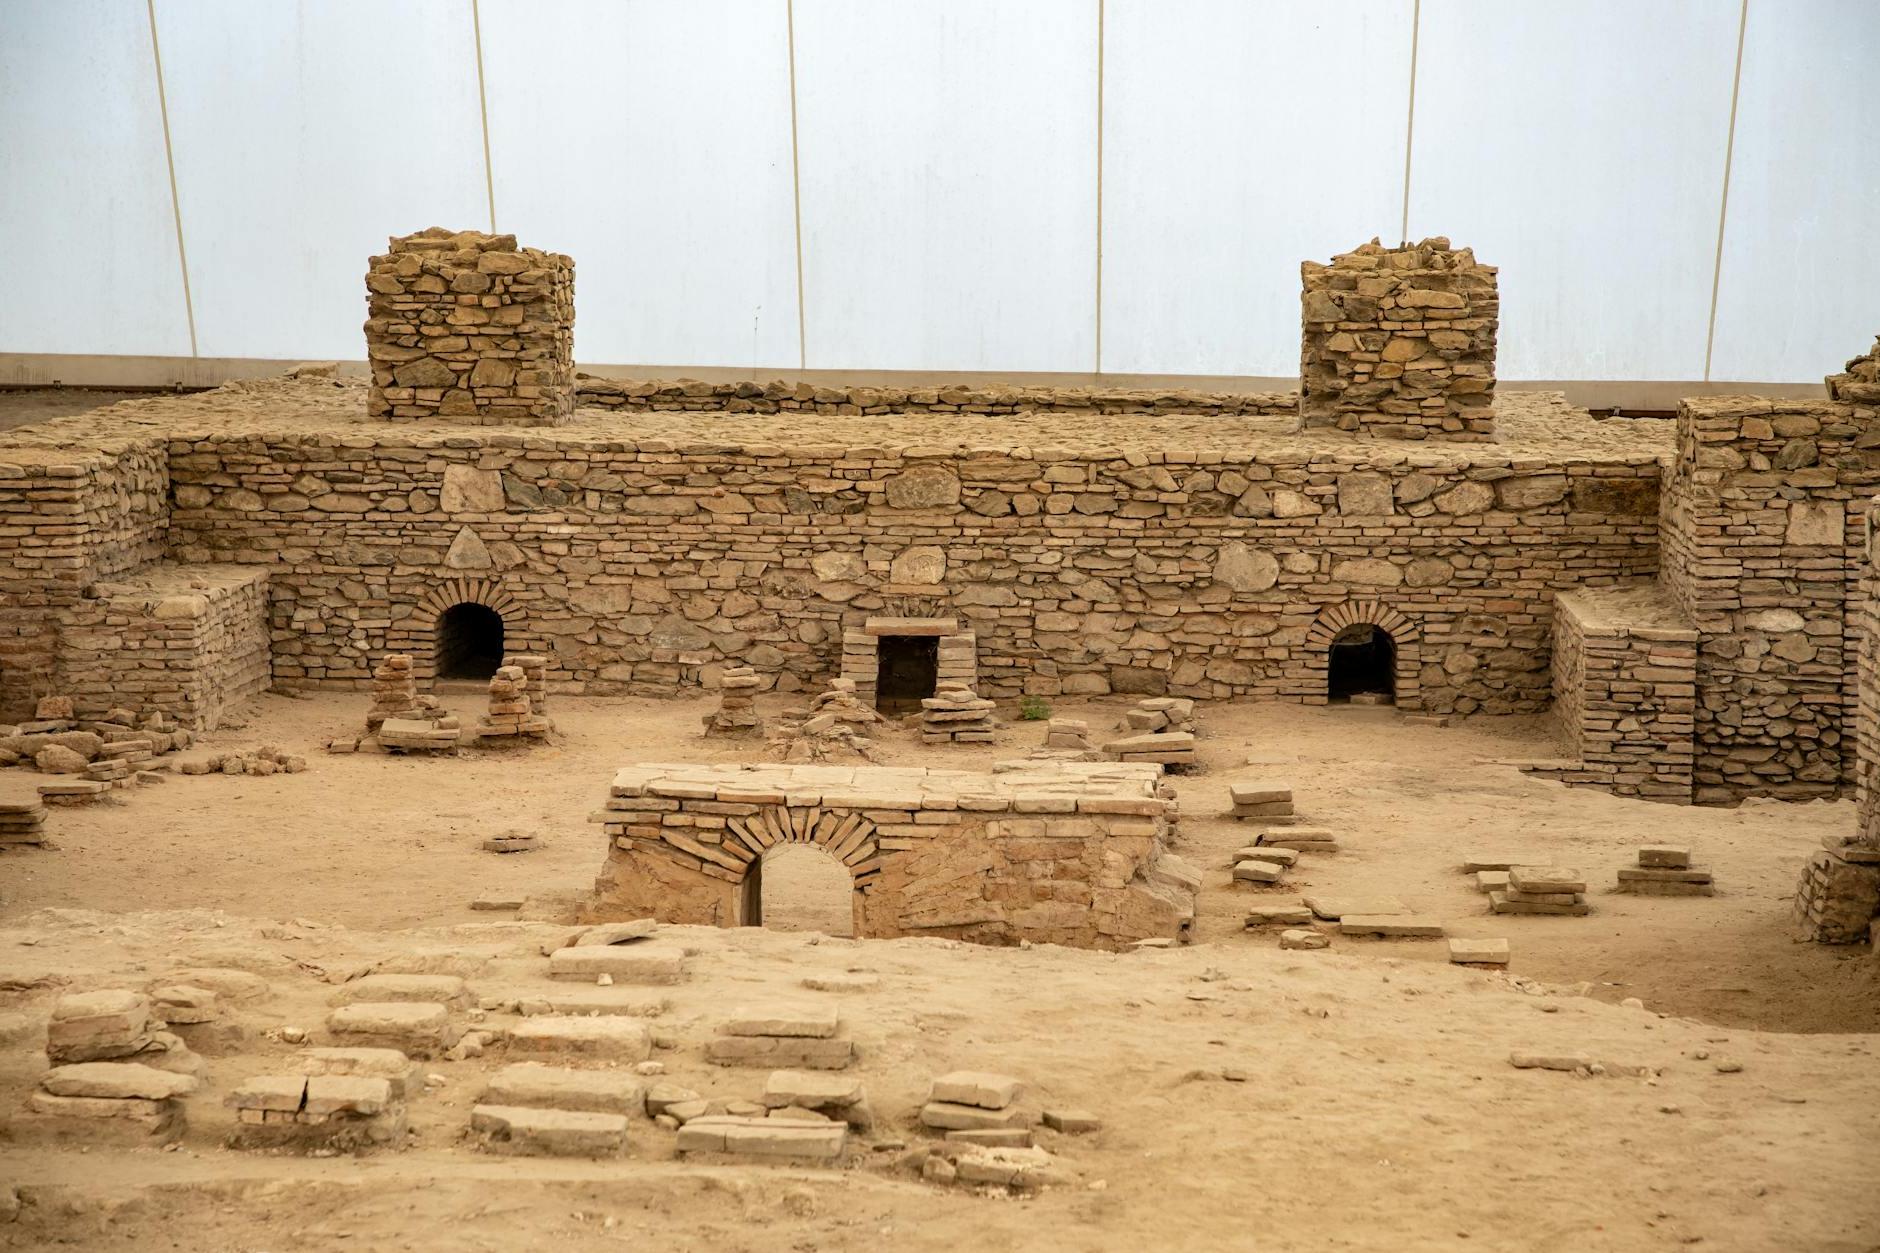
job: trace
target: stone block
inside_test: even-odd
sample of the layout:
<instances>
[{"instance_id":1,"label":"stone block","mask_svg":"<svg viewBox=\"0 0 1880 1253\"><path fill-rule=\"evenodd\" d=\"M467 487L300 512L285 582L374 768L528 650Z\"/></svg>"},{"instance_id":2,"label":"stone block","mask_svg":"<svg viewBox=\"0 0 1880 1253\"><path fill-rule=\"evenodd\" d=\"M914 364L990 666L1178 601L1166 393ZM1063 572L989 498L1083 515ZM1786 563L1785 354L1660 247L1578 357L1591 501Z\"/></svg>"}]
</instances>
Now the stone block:
<instances>
[{"instance_id":1,"label":"stone block","mask_svg":"<svg viewBox=\"0 0 1880 1253\"><path fill-rule=\"evenodd\" d=\"M637 1116L645 1110L645 1093L641 1080L634 1074L609 1070L585 1070L527 1062L504 1066L490 1080L481 1099L484 1104L582 1111Z\"/></svg>"},{"instance_id":2,"label":"stone block","mask_svg":"<svg viewBox=\"0 0 1880 1253\"><path fill-rule=\"evenodd\" d=\"M706 1043L706 1058L717 1065L784 1069L839 1070L851 1065L856 1055L853 1042L843 1039L767 1037L757 1036L719 1036Z\"/></svg>"},{"instance_id":3,"label":"stone block","mask_svg":"<svg viewBox=\"0 0 1880 1253\"><path fill-rule=\"evenodd\" d=\"M1510 961L1510 945L1506 939L1472 939L1459 937L1449 939L1449 960L1454 964L1504 966Z\"/></svg>"},{"instance_id":4,"label":"stone block","mask_svg":"<svg viewBox=\"0 0 1880 1253\"><path fill-rule=\"evenodd\" d=\"M1017 1105L1001 1108L987 1108L974 1105L931 1099L920 1109L919 1120L923 1126L938 1130L950 1130L1021 1127L1029 1125L1030 1119L1023 1109Z\"/></svg>"},{"instance_id":5,"label":"stone block","mask_svg":"<svg viewBox=\"0 0 1880 1253\"><path fill-rule=\"evenodd\" d=\"M563 1054L597 1057L617 1061L640 1061L649 1058L652 1048L651 1035L646 1023L634 1018L617 1016L595 1017L545 1015L525 1019L509 1030L509 1045L514 1052Z\"/></svg>"},{"instance_id":6,"label":"stone block","mask_svg":"<svg viewBox=\"0 0 1880 1253\"><path fill-rule=\"evenodd\" d=\"M327 1029L338 1043L344 1046L396 1049L414 1057L434 1057L455 1044L463 1031L453 1023L447 1006L436 1003L412 1002L381 1003L356 1002L335 1008L327 1017Z\"/></svg>"},{"instance_id":7,"label":"stone block","mask_svg":"<svg viewBox=\"0 0 1880 1253\"><path fill-rule=\"evenodd\" d=\"M737 1008L718 1028L721 1034L735 1036L829 1038L835 1035L840 1026L839 1011L835 1006L800 1005L796 1006L762 1006Z\"/></svg>"},{"instance_id":8,"label":"stone block","mask_svg":"<svg viewBox=\"0 0 1880 1253\"><path fill-rule=\"evenodd\" d=\"M692 1119L680 1129L676 1148L680 1153L713 1152L768 1158L834 1160L840 1157L846 1144L847 1127L840 1122L806 1123L783 1119L713 1115Z\"/></svg>"},{"instance_id":9,"label":"stone block","mask_svg":"<svg viewBox=\"0 0 1880 1253\"><path fill-rule=\"evenodd\" d=\"M682 981L685 973L685 954L681 948L649 941L626 945L578 946L559 949L550 954L550 978L560 980L580 980L592 983L601 975L606 974L616 983L653 984L672 984Z\"/></svg>"},{"instance_id":10,"label":"stone block","mask_svg":"<svg viewBox=\"0 0 1880 1253\"><path fill-rule=\"evenodd\" d=\"M621 1155L627 1144L628 1119L623 1114L483 1104L473 1107L470 1126L489 1150L521 1155L603 1158Z\"/></svg>"},{"instance_id":11,"label":"stone block","mask_svg":"<svg viewBox=\"0 0 1880 1253\"><path fill-rule=\"evenodd\" d=\"M965 1105L991 1110L1003 1110L1020 1098L1024 1089L1023 1082L1015 1077L994 1072L962 1070L949 1072L935 1078L930 1085L929 1101Z\"/></svg>"},{"instance_id":12,"label":"stone block","mask_svg":"<svg viewBox=\"0 0 1880 1253\"><path fill-rule=\"evenodd\" d=\"M331 996L330 1004L343 1005L364 1002L393 1003L435 1003L457 1008L468 1008L469 994L464 979L449 975L391 973L369 975L340 986Z\"/></svg>"}]
</instances>

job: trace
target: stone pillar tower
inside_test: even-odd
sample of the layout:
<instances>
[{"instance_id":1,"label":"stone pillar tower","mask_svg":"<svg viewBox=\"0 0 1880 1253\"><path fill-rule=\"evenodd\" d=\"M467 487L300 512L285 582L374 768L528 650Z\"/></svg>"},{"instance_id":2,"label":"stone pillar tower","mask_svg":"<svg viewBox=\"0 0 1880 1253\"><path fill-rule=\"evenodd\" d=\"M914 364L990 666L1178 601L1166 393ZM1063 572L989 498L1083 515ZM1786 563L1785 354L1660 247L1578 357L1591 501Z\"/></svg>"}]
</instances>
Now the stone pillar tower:
<instances>
[{"instance_id":1,"label":"stone pillar tower","mask_svg":"<svg viewBox=\"0 0 1880 1253\"><path fill-rule=\"evenodd\" d=\"M1470 249L1453 250L1446 238L1435 237L1414 245L1385 249L1376 239L1325 264L1303 262L1301 429L1328 428L1387 438L1485 442L1492 439L1498 305L1497 268L1477 263Z\"/></svg>"},{"instance_id":2,"label":"stone pillar tower","mask_svg":"<svg viewBox=\"0 0 1880 1253\"><path fill-rule=\"evenodd\" d=\"M372 379L368 415L394 420L440 420L480 425L551 426L566 422L574 409L573 324L573 262L568 256L518 247L514 236L431 229L391 239L387 255L372 257L367 278L369 317L364 327Z\"/></svg>"}]
</instances>

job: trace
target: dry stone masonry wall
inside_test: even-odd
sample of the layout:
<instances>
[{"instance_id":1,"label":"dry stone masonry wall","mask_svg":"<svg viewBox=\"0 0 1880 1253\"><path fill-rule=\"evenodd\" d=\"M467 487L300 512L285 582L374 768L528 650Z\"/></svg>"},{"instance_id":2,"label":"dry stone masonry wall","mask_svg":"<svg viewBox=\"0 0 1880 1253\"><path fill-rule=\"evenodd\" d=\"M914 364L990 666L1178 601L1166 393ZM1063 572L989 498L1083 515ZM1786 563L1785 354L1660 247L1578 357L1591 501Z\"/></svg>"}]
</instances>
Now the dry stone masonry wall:
<instances>
[{"instance_id":1,"label":"dry stone masonry wall","mask_svg":"<svg viewBox=\"0 0 1880 1253\"><path fill-rule=\"evenodd\" d=\"M436 418L485 425L548 426L563 423L574 409L573 326L573 262L565 256L517 246L515 236L430 229L392 240L387 254L372 258L367 278L369 316L365 329L372 384L368 408L371 416L403 420Z\"/></svg>"},{"instance_id":2,"label":"dry stone masonry wall","mask_svg":"<svg viewBox=\"0 0 1880 1253\"><path fill-rule=\"evenodd\" d=\"M1297 392L1222 393L1188 390L989 385L930 387L848 385L785 381L614 380L581 375L577 385L578 403L583 407L631 412L666 411L733 414L807 413L841 415L933 413L1001 416L1033 413L1076 414L1201 414L1228 416L1297 414Z\"/></svg>"},{"instance_id":3,"label":"dry stone masonry wall","mask_svg":"<svg viewBox=\"0 0 1880 1253\"><path fill-rule=\"evenodd\" d=\"M1393 438L1484 442L1492 438L1498 305L1497 268L1477 263L1471 249L1452 249L1447 239L1438 237L1397 248L1384 248L1376 239L1329 263L1303 262L1302 337L1300 417L1303 428L1325 427Z\"/></svg>"}]
</instances>

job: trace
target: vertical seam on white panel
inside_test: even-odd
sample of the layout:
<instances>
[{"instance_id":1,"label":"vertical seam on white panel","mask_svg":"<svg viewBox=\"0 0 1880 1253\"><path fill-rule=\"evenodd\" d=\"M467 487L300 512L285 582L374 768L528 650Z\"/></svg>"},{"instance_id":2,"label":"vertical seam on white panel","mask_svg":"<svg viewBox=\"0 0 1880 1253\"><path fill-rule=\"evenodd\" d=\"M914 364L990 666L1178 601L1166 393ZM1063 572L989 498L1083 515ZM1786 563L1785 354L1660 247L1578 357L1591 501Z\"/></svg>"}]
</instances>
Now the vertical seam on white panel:
<instances>
[{"instance_id":1,"label":"vertical seam on white panel","mask_svg":"<svg viewBox=\"0 0 1880 1253\"><path fill-rule=\"evenodd\" d=\"M1096 117L1095 258L1094 362L1096 375L1103 373L1103 249L1104 105L1106 36L1105 32L1106 0L1097 0Z\"/></svg>"},{"instance_id":2,"label":"vertical seam on white panel","mask_svg":"<svg viewBox=\"0 0 1880 1253\"><path fill-rule=\"evenodd\" d=\"M180 212L180 198L174 166L173 151L167 108L167 97L153 0L146 0L147 14L156 80L174 227L192 358L199 356L197 333L193 310L193 300L183 227Z\"/></svg>"},{"instance_id":3,"label":"vertical seam on white panel","mask_svg":"<svg viewBox=\"0 0 1880 1253\"><path fill-rule=\"evenodd\" d=\"M1734 135L1737 117L1749 0L1741 0L1725 158L1709 306L1703 379L1707 383L1711 380L1715 330L1719 300L1721 271L1733 161Z\"/></svg>"},{"instance_id":4,"label":"vertical seam on white panel","mask_svg":"<svg viewBox=\"0 0 1880 1253\"><path fill-rule=\"evenodd\" d=\"M1413 9L1412 43L1410 52L1409 75L1400 230L1400 242L1408 243L1408 216L1410 201L1415 108L1420 36L1420 18L1421 0L1416 0Z\"/></svg>"},{"instance_id":5,"label":"vertical seam on white panel","mask_svg":"<svg viewBox=\"0 0 1880 1253\"><path fill-rule=\"evenodd\" d=\"M496 219L493 184L493 169L487 107L487 97L480 28L480 0L471 0L474 45L487 202L490 233L496 233Z\"/></svg>"},{"instance_id":6,"label":"vertical seam on white panel","mask_svg":"<svg viewBox=\"0 0 1880 1253\"><path fill-rule=\"evenodd\" d=\"M799 369L807 369L805 300L798 123L797 84L794 36L794 0L786 0L786 36L789 82L790 128L793 217L799 350Z\"/></svg>"}]
</instances>

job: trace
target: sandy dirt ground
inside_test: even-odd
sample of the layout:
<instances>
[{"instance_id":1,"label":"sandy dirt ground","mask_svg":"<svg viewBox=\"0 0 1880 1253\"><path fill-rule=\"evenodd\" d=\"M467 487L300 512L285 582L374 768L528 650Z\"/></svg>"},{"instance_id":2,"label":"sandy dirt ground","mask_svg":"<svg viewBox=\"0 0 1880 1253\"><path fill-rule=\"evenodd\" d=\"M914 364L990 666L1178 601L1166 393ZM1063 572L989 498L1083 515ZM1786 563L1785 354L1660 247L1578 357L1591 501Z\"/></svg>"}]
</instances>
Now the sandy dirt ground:
<instances>
[{"instance_id":1,"label":"sandy dirt ground","mask_svg":"<svg viewBox=\"0 0 1880 1253\"><path fill-rule=\"evenodd\" d=\"M268 744L312 755L309 772L265 778L182 775L108 806L52 811L52 848L0 857L0 1119L11 1117L39 1074L44 1013L60 990L139 985L188 965L233 965L268 976L273 991L191 1038L209 1060L209 1089L190 1100L192 1132L177 1151L50 1152L16 1127L0 1139L0 1173L27 1201L0 1248L401 1249L1121 1249L1873 1250L1880 1242L1870 1149L1880 1131L1880 966L1867 953L1791 943L1788 900L1807 849L1853 821L1849 802L1717 810L1655 806L1525 777L1497 760L1553 754L1544 719L1470 719L1445 728L1405 725L1388 709L1204 706L1201 773L1176 780L1183 811L1178 851L1207 870L1193 946L1115 956L1055 948L984 949L941 940L858 941L781 929L669 929L697 954L655 1027L668 1075L710 1096L752 1097L764 1073L709 1067L701 1047L730 1005L793 996L807 973L873 971L880 987L839 997L884 1143L840 1170L678 1162L670 1134L636 1122L624 1162L490 1158L463 1141L469 1108L504 1054L424 1066L442 1081L413 1102L411 1147L358 1160L231 1152L221 1094L290 1055L279 1028L318 1029L334 984L374 968L453 971L486 998L547 986L544 952L566 929L470 911L473 897L580 892L601 865L602 837L587 821L615 767L634 761L749 759L753 746L697 736L706 701L557 700L555 745L442 760L320 753L327 737L357 730L363 696L262 697L242 726L211 735L204 750ZM1105 1120L1096 1136L1043 1138L1073 1181L1024 1199L933 1187L902 1165L927 1079L968 1065L1023 1076L1035 1105L1086 1105ZM1330 952L1293 953L1241 925L1248 905L1317 891L1390 893L1463 935L1511 939L1512 978L1449 967L1441 942L1336 939ZM1310 819L1340 830L1342 852L1306 858L1285 888L1259 892L1231 884L1226 862L1248 833L1224 817L1229 782L1287 777ZM1504 849L1581 868L1592 883L1590 918L1495 918L1457 865L1466 853ZM1644 842L1687 842L1718 875L1716 898L1635 898L1610 892L1614 871ZM789 927L840 926L845 905L813 861L766 868L766 917ZM1022 754L1043 737L1039 724L1013 723L994 748L926 748L910 733L885 745L884 762L971 766ZM1570 1052L1663 1069L1652 1081L1513 1069L1510 1049ZM543 849L504 857L479 851L481 838L512 829L538 833ZM1124 702L1058 702L1056 712L1109 725ZM26 789L34 775L6 770L0 788Z\"/></svg>"}]
</instances>

